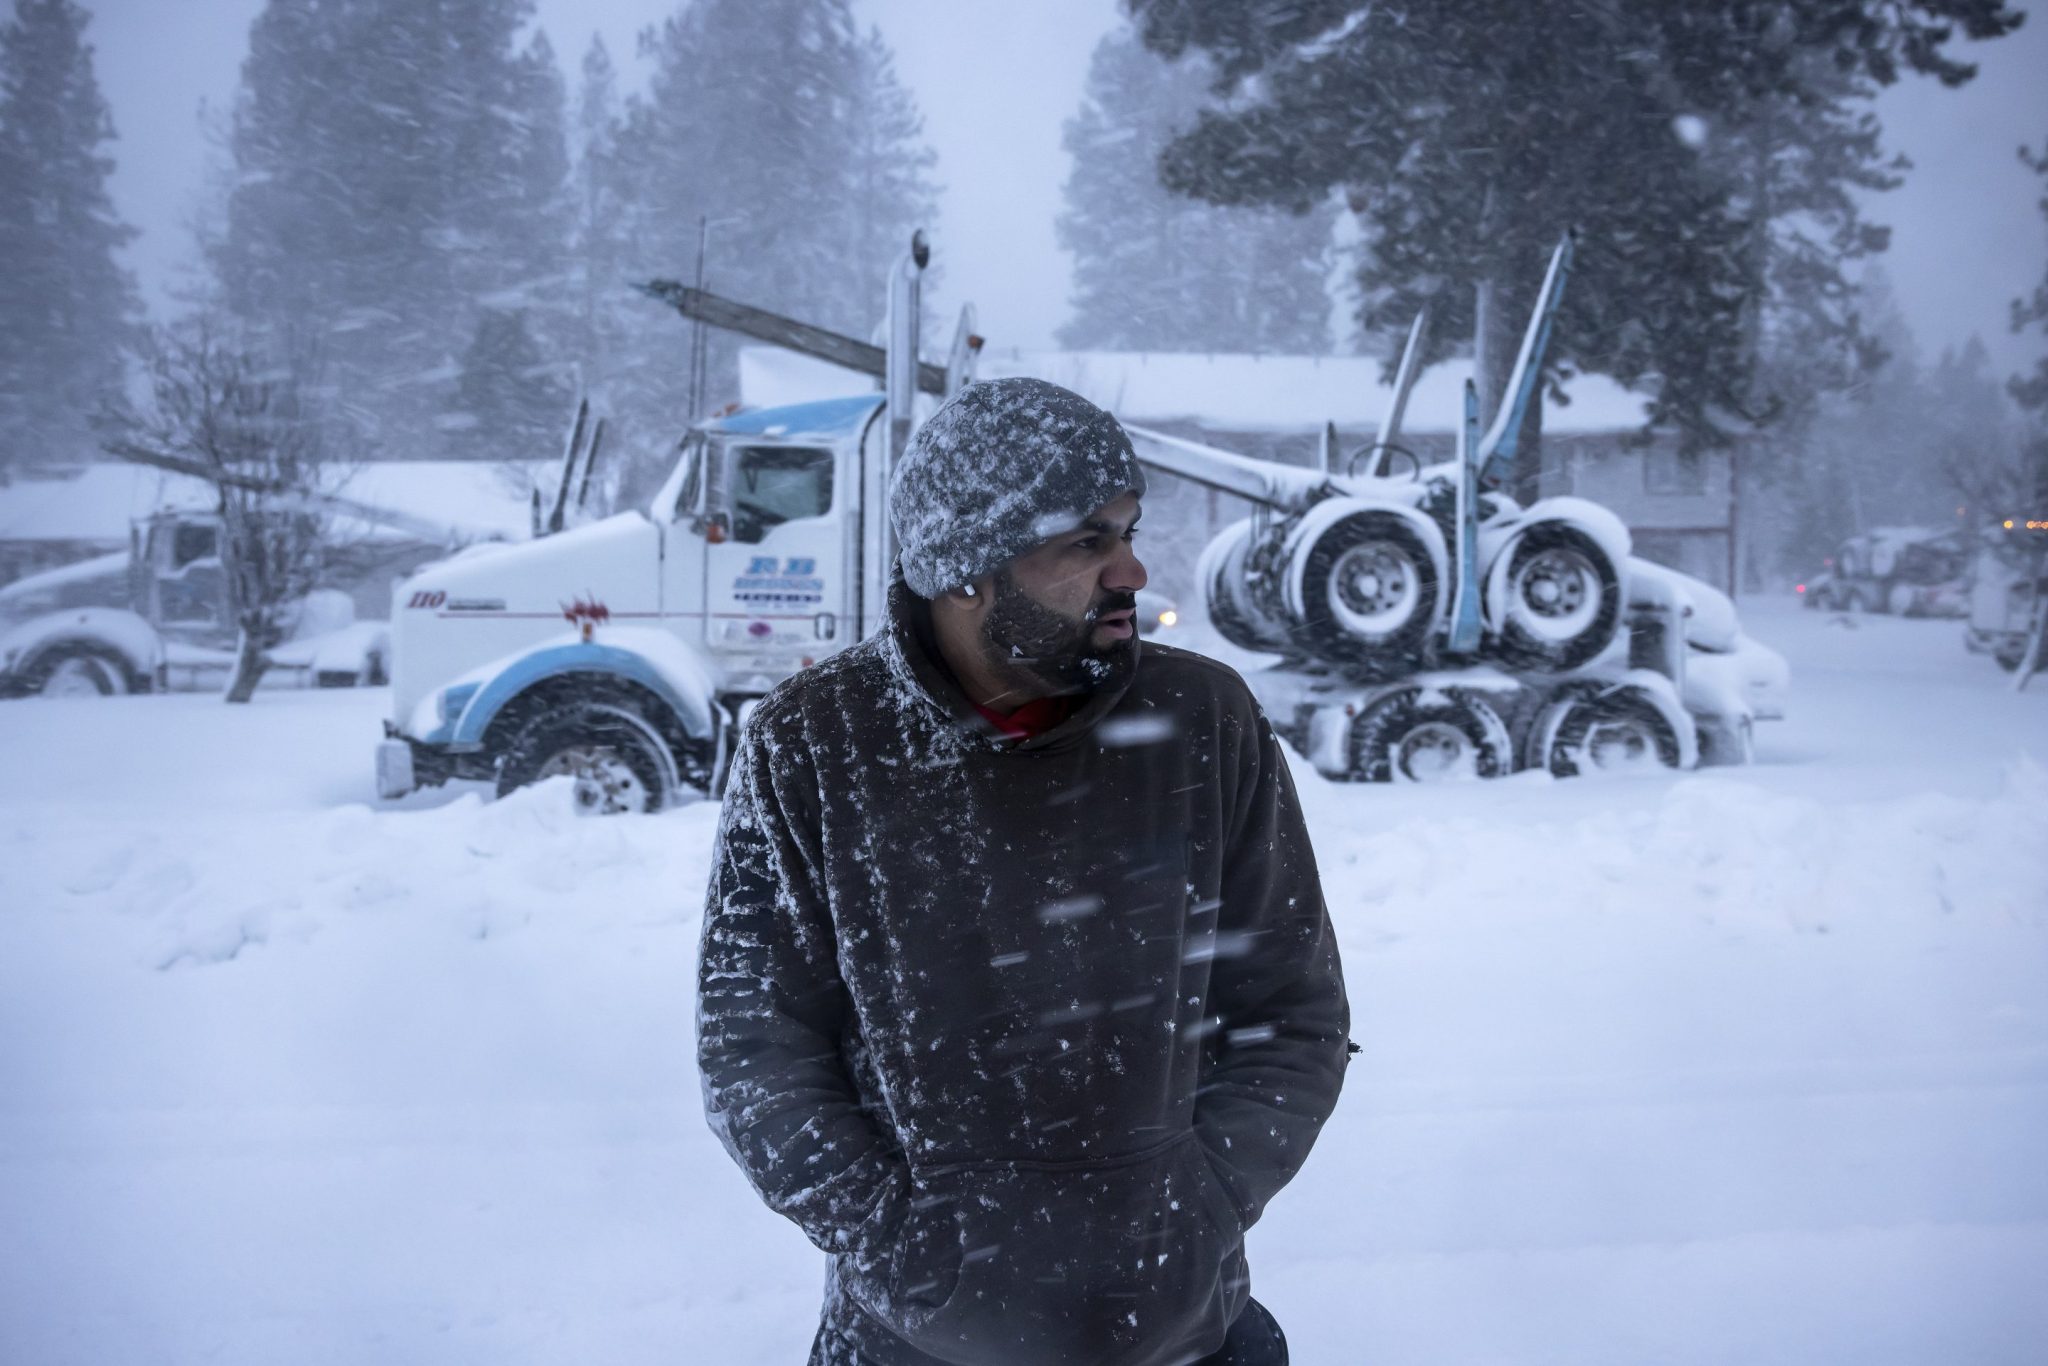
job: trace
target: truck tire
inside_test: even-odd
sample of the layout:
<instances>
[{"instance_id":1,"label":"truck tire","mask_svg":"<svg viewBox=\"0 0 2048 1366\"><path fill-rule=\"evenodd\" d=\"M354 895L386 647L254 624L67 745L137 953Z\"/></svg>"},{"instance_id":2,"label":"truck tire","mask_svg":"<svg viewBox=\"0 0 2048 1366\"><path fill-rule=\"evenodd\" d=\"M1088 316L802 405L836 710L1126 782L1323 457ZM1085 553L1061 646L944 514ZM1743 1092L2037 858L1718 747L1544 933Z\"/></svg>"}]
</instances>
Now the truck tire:
<instances>
[{"instance_id":1,"label":"truck tire","mask_svg":"<svg viewBox=\"0 0 2048 1366\"><path fill-rule=\"evenodd\" d=\"M1745 766L1754 762L1754 724L1750 717L1745 716L1733 719L1722 717L1701 718L1696 724L1700 767Z\"/></svg>"},{"instance_id":2,"label":"truck tire","mask_svg":"<svg viewBox=\"0 0 2048 1366\"><path fill-rule=\"evenodd\" d=\"M101 651L82 646L60 646L49 650L35 660L24 672L27 691L32 695L47 698L69 698L125 695L133 690L127 668L123 662Z\"/></svg>"},{"instance_id":3,"label":"truck tire","mask_svg":"<svg viewBox=\"0 0 2048 1366\"><path fill-rule=\"evenodd\" d=\"M1506 552L1510 558L1505 576L1487 575L1487 617L1496 634L1495 655L1502 664L1512 670L1561 674L1589 663L1612 643L1621 615L1623 592L1619 570L1610 555L1588 533L1562 520L1539 521L1520 535Z\"/></svg>"},{"instance_id":4,"label":"truck tire","mask_svg":"<svg viewBox=\"0 0 2048 1366\"><path fill-rule=\"evenodd\" d=\"M596 698L538 712L513 737L498 760L497 792L500 797L533 783L560 776L573 777L577 813L591 815L646 813L660 810L683 782L673 755L656 727L629 702Z\"/></svg>"},{"instance_id":5,"label":"truck tire","mask_svg":"<svg viewBox=\"0 0 2048 1366\"><path fill-rule=\"evenodd\" d=\"M1435 621L1441 588L1429 548L1401 516L1383 512L1361 512L1338 519L1300 550L1302 618L1291 624L1297 645L1308 655L1347 666L1348 671L1374 681L1413 672L1420 666L1431 627Z\"/></svg>"},{"instance_id":6,"label":"truck tire","mask_svg":"<svg viewBox=\"0 0 2048 1366\"><path fill-rule=\"evenodd\" d=\"M1205 548L1198 564L1196 580L1203 594L1211 623L1222 637L1231 644L1247 651L1267 653L1285 649L1289 643L1284 633L1265 616L1252 601L1247 563L1253 522L1247 518L1221 531Z\"/></svg>"},{"instance_id":7,"label":"truck tire","mask_svg":"<svg viewBox=\"0 0 2048 1366\"><path fill-rule=\"evenodd\" d=\"M1507 728L1491 704L1475 693L1455 689L1447 691L1410 686L1393 691L1370 704L1354 721L1351 734L1350 768L1354 780L1377 782L1429 782L1502 776L1513 769L1513 749Z\"/></svg>"},{"instance_id":8,"label":"truck tire","mask_svg":"<svg viewBox=\"0 0 2048 1366\"><path fill-rule=\"evenodd\" d=\"M1540 715L1531 736L1530 767L1545 767L1554 777L1567 778L1587 773L1620 773L1679 768L1683 758L1681 744L1668 718L1640 689L1626 686L1614 688L1577 688L1551 702Z\"/></svg>"}]
</instances>

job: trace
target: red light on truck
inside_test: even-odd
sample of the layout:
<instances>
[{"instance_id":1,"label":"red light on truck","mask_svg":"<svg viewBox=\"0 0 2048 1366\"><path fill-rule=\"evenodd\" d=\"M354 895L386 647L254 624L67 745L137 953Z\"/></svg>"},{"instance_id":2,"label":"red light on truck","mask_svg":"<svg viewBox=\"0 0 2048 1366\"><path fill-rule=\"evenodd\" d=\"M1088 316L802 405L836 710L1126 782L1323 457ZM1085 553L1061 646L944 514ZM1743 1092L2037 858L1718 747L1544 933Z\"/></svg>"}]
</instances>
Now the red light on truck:
<instances>
[{"instance_id":1,"label":"red light on truck","mask_svg":"<svg viewBox=\"0 0 2048 1366\"><path fill-rule=\"evenodd\" d=\"M1800 594L1804 594L1806 591L1806 585L1802 584L1797 585L1795 591Z\"/></svg>"}]
</instances>

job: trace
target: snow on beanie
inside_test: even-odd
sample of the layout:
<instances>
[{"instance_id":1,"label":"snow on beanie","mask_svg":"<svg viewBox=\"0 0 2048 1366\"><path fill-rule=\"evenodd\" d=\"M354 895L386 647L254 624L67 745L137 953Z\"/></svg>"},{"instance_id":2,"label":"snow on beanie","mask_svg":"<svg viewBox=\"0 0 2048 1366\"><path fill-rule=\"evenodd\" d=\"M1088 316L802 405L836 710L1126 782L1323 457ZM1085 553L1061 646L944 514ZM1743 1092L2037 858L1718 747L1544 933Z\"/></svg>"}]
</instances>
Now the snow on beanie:
<instances>
[{"instance_id":1,"label":"snow on beanie","mask_svg":"<svg viewBox=\"0 0 2048 1366\"><path fill-rule=\"evenodd\" d=\"M893 476L889 505L907 586L928 600L977 579L1049 538L1079 525L1090 512L1128 492L1145 493L1144 475L1126 433L1111 415L1069 390L1035 378L1006 378L972 384L939 410L912 438Z\"/></svg>"}]
</instances>

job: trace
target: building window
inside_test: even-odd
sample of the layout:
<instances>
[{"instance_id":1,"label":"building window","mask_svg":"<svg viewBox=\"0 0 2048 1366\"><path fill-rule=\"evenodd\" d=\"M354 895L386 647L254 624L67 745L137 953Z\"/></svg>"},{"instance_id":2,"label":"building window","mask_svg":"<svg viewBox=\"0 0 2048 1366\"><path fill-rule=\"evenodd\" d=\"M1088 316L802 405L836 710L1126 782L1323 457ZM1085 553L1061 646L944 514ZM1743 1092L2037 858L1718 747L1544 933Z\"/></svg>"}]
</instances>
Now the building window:
<instances>
[{"instance_id":1,"label":"building window","mask_svg":"<svg viewBox=\"0 0 2048 1366\"><path fill-rule=\"evenodd\" d=\"M1705 457L1699 453L1683 454L1674 448L1654 446L1644 454L1645 490L1650 494L1685 496L1706 493Z\"/></svg>"}]
</instances>

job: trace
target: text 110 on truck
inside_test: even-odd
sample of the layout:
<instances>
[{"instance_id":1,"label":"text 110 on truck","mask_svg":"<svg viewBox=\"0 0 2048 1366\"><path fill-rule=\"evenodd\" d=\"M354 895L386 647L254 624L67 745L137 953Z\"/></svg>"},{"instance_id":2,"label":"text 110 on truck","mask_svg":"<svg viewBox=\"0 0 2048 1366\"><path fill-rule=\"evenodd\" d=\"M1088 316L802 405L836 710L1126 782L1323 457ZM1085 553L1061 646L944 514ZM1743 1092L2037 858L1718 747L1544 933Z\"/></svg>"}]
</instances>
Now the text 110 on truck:
<instances>
[{"instance_id":1,"label":"text 110 on truck","mask_svg":"<svg viewBox=\"0 0 2048 1366\"><path fill-rule=\"evenodd\" d=\"M664 281L646 288L691 317L882 377L882 392L722 416L691 429L653 505L528 543L479 546L421 570L397 590L392 623L393 710L377 758L379 792L388 798L453 778L490 781L501 793L545 777L571 776L580 810L652 811L681 794L716 792L733 735L748 706L790 673L884 628L895 549L886 514L889 474L916 423L971 378L980 344L965 313L944 368L918 361L919 286L928 255L921 233L890 274L888 346L877 348ZM1627 530L1608 510L1574 498L1547 499L1524 509L1486 487L1510 460L1570 261L1569 238L1554 258L1497 422L1482 434L1469 391L1457 457L1390 473L1402 403L1415 375L1420 328L1411 334L1392 408L1365 472L1281 466L1130 426L1147 467L1251 499L1255 514L1218 535L1202 558L1199 589L1222 636L1270 662L1245 672L1279 730L1325 774L1338 779L1408 779L1746 760L1751 721L1782 713L1784 662L1740 635L1729 600L1705 584L1630 556Z\"/></svg>"}]
</instances>

